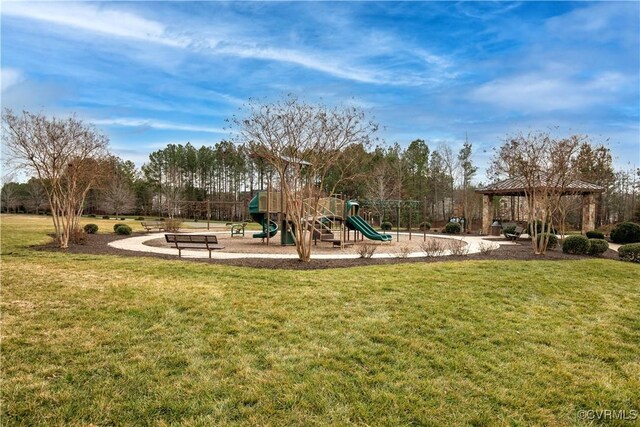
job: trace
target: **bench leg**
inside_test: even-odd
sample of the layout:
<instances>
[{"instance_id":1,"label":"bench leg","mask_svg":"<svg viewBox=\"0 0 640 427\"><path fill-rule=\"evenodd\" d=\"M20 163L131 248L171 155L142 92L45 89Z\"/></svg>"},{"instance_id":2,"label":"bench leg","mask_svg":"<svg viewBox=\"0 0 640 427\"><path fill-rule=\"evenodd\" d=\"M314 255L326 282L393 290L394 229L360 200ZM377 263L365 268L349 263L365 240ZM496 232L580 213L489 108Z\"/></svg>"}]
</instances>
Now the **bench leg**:
<instances>
[{"instance_id":1,"label":"bench leg","mask_svg":"<svg viewBox=\"0 0 640 427\"><path fill-rule=\"evenodd\" d=\"M211 259L211 254L212 250L210 248L209 250L209 259Z\"/></svg>"},{"instance_id":2,"label":"bench leg","mask_svg":"<svg viewBox=\"0 0 640 427\"><path fill-rule=\"evenodd\" d=\"M179 254L179 258L181 258L181 250L182 249L178 248Z\"/></svg>"}]
</instances>

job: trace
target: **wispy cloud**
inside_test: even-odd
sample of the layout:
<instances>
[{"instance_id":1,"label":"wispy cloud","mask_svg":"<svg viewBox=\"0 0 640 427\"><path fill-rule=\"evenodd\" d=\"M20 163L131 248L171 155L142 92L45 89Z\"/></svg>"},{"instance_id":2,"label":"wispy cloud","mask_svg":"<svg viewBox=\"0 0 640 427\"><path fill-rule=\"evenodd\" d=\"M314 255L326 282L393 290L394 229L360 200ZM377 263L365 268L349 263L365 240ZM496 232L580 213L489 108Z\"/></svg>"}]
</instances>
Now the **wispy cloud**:
<instances>
[{"instance_id":1,"label":"wispy cloud","mask_svg":"<svg viewBox=\"0 0 640 427\"><path fill-rule=\"evenodd\" d=\"M4 15L37 20L59 25L72 27L111 36L121 37L179 47L187 47L189 40L174 37L169 37L166 32L166 26L158 22L143 18L136 14L99 5L82 3L43 3L34 4L30 2L5 2L3 6L2 14Z\"/></svg>"},{"instance_id":2,"label":"wispy cloud","mask_svg":"<svg viewBox=\"0 0 640 427\"><path fill-rule=\"evenodd\" d=\"M153 119L133 118L116 118L112 119L91 119L88 121L96 125L130 127L137 127L150 128L162 130L174 130L196 132L219 134L225 134L230 132L222 128L167 122Z\"/></svg>"},{"instance_id":3,"label":"wispy cloud","mask_svg":"<svg viewBox=\"0 0 640 427\"><path fill-rule=\"evenodd\" d=\"M19 83L23 80L23 75L21 71L16 69L10 68L1 68L0 71L1 91L3 92L13 86Z\"/></svg>"}]
</instances>

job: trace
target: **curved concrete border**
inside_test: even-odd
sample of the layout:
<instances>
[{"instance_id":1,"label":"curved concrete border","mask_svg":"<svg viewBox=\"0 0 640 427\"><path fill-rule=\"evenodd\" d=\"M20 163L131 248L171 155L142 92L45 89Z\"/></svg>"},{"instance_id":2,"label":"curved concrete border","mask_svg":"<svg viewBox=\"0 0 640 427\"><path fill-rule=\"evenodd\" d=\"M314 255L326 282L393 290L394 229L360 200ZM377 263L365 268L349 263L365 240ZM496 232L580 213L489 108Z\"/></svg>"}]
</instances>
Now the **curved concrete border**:
<instances>
[{"instance_id":1,"label":"curved concrete border","mask_svg":"<svg viewBox=\"0 0 640 427\"><path fill-rule=\"evenodd\" d=\"M152 233L128 238L108 243L109 246L119 249L137 252L155 253L160 254L177 256L177 249L156 247L145 245L144 242L163 237L165 233ZM251 258L274 259L298 259L297 254L241 253L235 253L220 251L214 251L210 254L212 259L242 259ZM461 240L468 244L468 254L481 253L482 245L495 249L504 244L512 244L509 242L494 242L486 240L479 236L451 236L444 235L440 236L429 236L432 237L443 238L455 240ZM311 259L356 259L360 256L355 253L317 254L312 253ZM200 250L182 250L182 258L208 258L210 253ZM372 258L399 258L398 254L394 253L379 253L373 255ZM425 256L423 251L409 253L407 257L412 258ZM223 234L229 232L209 232L206 234ZM446 250L442 256L450 255L451 251ZM399 233L403 235L408 235L408 233ZM202 234L197 232L189 234Z\"/></svg>"}]
</instances>

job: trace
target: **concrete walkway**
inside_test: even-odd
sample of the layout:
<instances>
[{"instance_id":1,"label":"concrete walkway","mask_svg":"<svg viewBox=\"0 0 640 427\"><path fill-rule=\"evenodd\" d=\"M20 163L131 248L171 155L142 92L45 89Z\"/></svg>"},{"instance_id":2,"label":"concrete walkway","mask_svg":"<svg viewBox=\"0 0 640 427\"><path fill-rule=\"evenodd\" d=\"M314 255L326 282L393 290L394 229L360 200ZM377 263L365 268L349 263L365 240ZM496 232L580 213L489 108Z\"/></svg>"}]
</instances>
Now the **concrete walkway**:
<instances>
[{"instance_id":1,"label":"concrete walkway","mask_svg":"<svg viewBox=\"0 0 640 427\"><path fill-rule=\"evenodd\" d=\"M145 245L144 242L164 237L165 232L152 233L119 240L109 243L111 247L130 251L152 253L177 256L177 249L157 247ZM430 236L444 239L461 240L467 244L469 254L479 253L483 247L495 249L502 245L509 245L516 244L508 241L493 242L483 239L487 236L471 236L467 235L457 236L440 235L436 236ZM212 251L211 259L242 259L251 258L274 259L298 259L297 254L242 253L233 253L221 251ZM356 259L360 256L355 253L317 254L312 254L311 259ZM182 258L209 258L209 251L197 250L185 250L182 251ZM399 258L398 253L376 253L371 258ZM423 251L409 253L407 257L412 258L425 256ZM192 234L228 234L228 230L219 232L199 233L189 233ZM442 256L450 255L452 251L446 250ZM408 233L399 233L403 235L408 235Z\"/></svg>"}]
</instances>

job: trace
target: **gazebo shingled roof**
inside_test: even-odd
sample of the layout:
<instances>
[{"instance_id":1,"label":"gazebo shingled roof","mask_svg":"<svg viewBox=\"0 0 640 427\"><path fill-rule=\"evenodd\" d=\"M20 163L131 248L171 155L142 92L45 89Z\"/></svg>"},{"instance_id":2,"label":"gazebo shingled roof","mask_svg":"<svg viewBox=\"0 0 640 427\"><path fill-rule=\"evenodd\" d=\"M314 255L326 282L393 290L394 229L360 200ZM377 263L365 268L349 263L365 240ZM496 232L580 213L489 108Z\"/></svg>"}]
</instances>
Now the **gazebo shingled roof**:
<instances>
[{"instance_id":1,"label":"gazebo shingled roof","mask_svg":"<svg viewBox=\"0 0 640 427\"><path fill-rule=\"evenodd\" d=\"M496 195L524 196L527 185L522 177L516 177L500 181L476 190L476 193ZM566 188L565 194L582 194L599 193L604 191L604 187L591 183L579 180L574 180Z\"/></svg>"}]
</instances>

